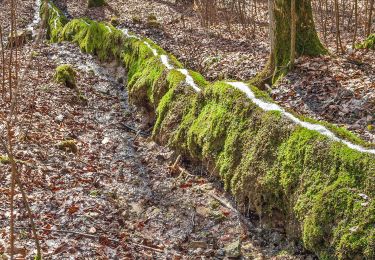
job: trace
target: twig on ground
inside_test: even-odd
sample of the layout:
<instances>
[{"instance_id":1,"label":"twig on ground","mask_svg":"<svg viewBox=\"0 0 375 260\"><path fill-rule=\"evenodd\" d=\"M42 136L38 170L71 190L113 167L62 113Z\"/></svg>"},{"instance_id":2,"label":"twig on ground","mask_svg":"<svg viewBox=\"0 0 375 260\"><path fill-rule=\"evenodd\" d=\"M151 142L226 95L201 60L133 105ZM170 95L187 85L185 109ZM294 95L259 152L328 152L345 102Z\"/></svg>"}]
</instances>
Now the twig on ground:
<instances>
[{"instance_id":1,"label":"twig on ground","mask_svg":"<svg viewBox=\"0 0 375 260\"><path fill-rule=\"evenodd\" d=\"M245 217L236 209L230 204L219 197L211 192L209 192L208 195L215 199L219 202L225 207L229 209L234 213L235 213L240 220L247 226L250 227L248 228L255 226Z\"/></svg>"},{"instance_id":2,"label":"twig on ground","mask_svg":"<svg viewBox=\"0 0 375 260\"><path fill-rule=\"evenodd\" d=\"M139 130L135 129L135 128L123 123L120 124L123 126L123 127L131 132L132 132L138 135L142 135L143 137L147 137L151 135L147 132L146 132Z\"/></svg>"},{"instance_id":3,"label":"twig on ground","mask_svg":"<svg viewBox=\"0 0 375 260\"><path fill-rule=\"evenodd\" d=\"M93 235L81 232L76 231L64 230L58 229L60 230L54 229L41 228L37 228L35 229L41 231L54 232L59 233L72 234L85 237L87 238L99 240L101 237L98 235ZM124 242L129 245L136 246L151 250L156 252L163 253L164 253L164 251L158 248L156 248L148 246L133 242L129 241ZM109 241L117 243L120 243L121 241L117 239L114 239L106 237ZM30 229L27 227L15 227L15 229Z\"/></svg>"}]
</instances>

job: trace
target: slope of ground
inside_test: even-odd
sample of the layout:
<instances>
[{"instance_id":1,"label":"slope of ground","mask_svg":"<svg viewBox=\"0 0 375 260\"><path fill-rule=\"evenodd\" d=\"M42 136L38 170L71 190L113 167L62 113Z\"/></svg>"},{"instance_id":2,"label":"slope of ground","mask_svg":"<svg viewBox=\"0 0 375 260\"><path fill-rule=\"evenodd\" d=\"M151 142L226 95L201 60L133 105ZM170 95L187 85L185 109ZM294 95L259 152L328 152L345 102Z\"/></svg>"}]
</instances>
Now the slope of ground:
<instances>
[{"instance_id":1,"label":"slope of ground","mask_svg":"<svg viewBox=\"0 0 375 260\"><path fill-rule=\"evenodd\" d=\"M74 17L88 17L98 20L105 20L110 21L114 16L123 25L140 35L149 37L166 50L172 53L185 64L185 67L199 71L208 79L213 80L227 78L239 80L248 80L261 70L267 60L268 50L267 24L259 24L261 29L255 38L249 39L242 34L228 32L225 25L219 25L210 29L201 26L198 14L192 10L186 11L180 7L176 7L172 1L166 1L150 0L146 1L132 0L125 3L117 0L109 0L106 7L89 9L85 8L85 0L73 1L56 1ZM342 36L344 46L348 46L348 53L344 55L319 57L314 59L301 58L296 63L296 68L273 92L274 97L281 105L292 109L296 112L319 120L323 120L341 125L360 135L364 139L370 142L375 143L375 106L375 70L374 51L359 50L355 52L350 49L351 34L344 31ZM331 33L326 40L330 51L335 52L335 42ZM160 24L157 28L148 24L148 16L155 16ZM266 14L260 15L266 17Z\"/></svg>"}]
</instances>

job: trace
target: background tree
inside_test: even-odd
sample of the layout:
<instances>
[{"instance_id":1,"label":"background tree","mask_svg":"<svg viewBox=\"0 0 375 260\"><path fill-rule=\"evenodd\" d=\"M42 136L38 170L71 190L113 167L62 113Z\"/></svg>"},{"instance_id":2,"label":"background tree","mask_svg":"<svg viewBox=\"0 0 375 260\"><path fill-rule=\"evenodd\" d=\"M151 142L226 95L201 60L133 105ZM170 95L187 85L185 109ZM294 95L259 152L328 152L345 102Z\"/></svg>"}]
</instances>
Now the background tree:
<instances>
[{"instance_id":1,"label":"background tree","mask_svg":"<svg viewBox=\"0 0 375 260\"><path fill-rule=\"evenodd\" d=\"M269 60L264 70L260 73L255 81L258 83L262 82L273 83L275 82L286 73L294 61L291 61L291 56L299 57L301 55L316 56L327 53L327 51L322 44L317 34L313 17L311 4L311 0L295 0L295 33L292 29L292 23L293 19L291 9L292 9L291 0L269 0L269 15L271 51ZM291 38L295 38L295 50L291 50L292 43Z\"/></svg>"}]
</instances>

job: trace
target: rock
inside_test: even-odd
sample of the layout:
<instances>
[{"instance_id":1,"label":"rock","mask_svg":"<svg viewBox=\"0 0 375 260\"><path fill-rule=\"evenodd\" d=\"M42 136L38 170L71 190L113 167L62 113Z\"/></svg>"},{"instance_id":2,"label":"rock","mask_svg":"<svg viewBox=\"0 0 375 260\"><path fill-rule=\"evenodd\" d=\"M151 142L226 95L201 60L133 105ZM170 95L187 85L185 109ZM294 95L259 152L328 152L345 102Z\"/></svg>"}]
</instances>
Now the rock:
<instances>
[{"instance_id":1,"label":"rock","mask_svg":"<svg viewBox=\"0 0 375 260\"><path fill-rule=\"evenodd\" d=\"M73 67L69 64L64 64L62 65L61 65L56 68L54 78L57 83L61 83L65 85L65 86L69 88L74 89L76 88L76 78L77 74Z\"/></svg>"},{"instance_id":2,"label":"rock","mask_svg":"<svg viewBox=\"0 0 375 260\"><path fill-rule=\"evenodd\" d=\"M13 37L11 33L9 33L7 46L5 47L9 48L13 47L13 48L22 46L27 43L27 41L31 40L32 38L32 32L28 30L18 30Z\"/></svg>"},{"instance_id":3,"label":"rock","mask_svg":"<svg viewBox=\"0 0 375 260\"><path fill-rule=\"evenodd\" d=\"M96 228L95 227L91 227L89 230L90 235L91 234L95 234L96 232Z\"/></svg>"},{"instance_id":4,"label":"rock","mask_svg":"<svg viewBox=\"0 0 375 260\"><path fill-rule=\"evenodd\" d=\"M56 115L55 120L56 122L60 123L64 120L64 116L61 114L57 116Z\"/></svg>"},{"instance_id":5,"label":"rock","mask_svg":"<svg viewBox=\"0 0 375 260\"><path fill-rule=\"evenodd\" d=\"M197 214L198 214L204 217L209 217L210 215L211 210L209 208L202 206L200 206L196 208L196 210Z\"/></svg>"},{"instance_id":6,"label":"rock","mask_svg":"<svg viewBox=\"0 0 375 260\"><path fill-rule=\"evenodd\" d=\"M272 234L270 236L270 240L275 244L280 244L283 238L281 234L277 232L272 232Z\"/></svg>"},{"instance_id":7,"label":"rock","mask_svg":"<svg viewBox=\"0 0 375 260\"><path fill-rule=\"evenodd\" d=\"M241 244L240 240L236 240L236 241L231 243L231 244L226 245L224 249L225 251L225 255L228 257L233 258L237 258L241 256Z\"/></svg>"},{"instance_id":8,"label":"rock","mask_svg":"<svg viewBox=\"0 0 375 260\"><path fill-rule=\"evenodd\" d=\"M205 248L203 249L207 248L208 245L207 244L205 241L191 241L189 245L190 248L195 248L193 249L201 248Z\"/></svg>"},{"instance_id":9,"label":"rock","mask_svg":"<svg viewBox=\"0 0 375 260\"><path fill-rule=\"evenodd\" d=\"M105 5L106 4L105 0L88 0L88 8L95 7L100 7Z\"/></svg>"},{"instance_id":10,"label":"rock","mask_svg":"<svg viewBox=\"0 0 375 260\"><path fill-rule=\"evenodd\" d=\"M102 143L104 145L110 142L110 138L106 137L102 140L101 144Z\"/></svg>"}]
</instances>

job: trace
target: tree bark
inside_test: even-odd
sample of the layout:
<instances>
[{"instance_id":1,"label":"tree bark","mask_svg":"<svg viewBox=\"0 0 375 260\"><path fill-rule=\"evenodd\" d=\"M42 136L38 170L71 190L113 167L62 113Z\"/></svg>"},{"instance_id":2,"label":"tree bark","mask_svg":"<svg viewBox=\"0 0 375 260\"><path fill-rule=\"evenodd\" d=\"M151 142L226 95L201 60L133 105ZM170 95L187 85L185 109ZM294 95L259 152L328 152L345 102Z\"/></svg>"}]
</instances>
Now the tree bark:
<instances>
[{"instance_id":1,"label":"tree bark","mask_svg":"<svg viewBox=\"0 0 375 260\"><path fill-rule=\"evenodd\" d=\"M292 32L291 13L291 0L269 0L270 39L271 49L269 60L265 68L258 76L258 82L275 84L274 83L279 79L286 74L291 63L291 36ZM316 31L312 13L311 0L295 0L295 12L296 18L295 39L295 54L296 58L303 55L312 56L316 56L327 53L318 36Z\"/></svg>"}]
</instances>

